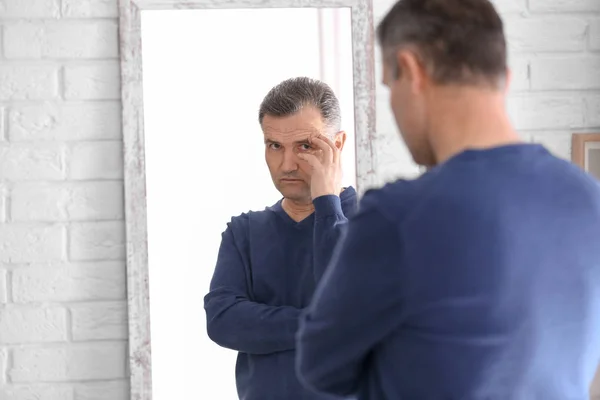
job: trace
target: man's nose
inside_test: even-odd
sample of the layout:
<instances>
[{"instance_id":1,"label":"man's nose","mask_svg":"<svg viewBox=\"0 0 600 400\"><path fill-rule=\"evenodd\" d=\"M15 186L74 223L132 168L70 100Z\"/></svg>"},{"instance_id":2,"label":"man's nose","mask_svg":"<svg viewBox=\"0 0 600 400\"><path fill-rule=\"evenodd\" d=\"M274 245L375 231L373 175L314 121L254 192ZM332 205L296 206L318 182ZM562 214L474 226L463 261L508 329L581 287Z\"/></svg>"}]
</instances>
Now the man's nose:
<instances>
[{"instance_id":1,"label":"man's nose","mask_svg":"<svg viewBox=\"0 0 600 400\"><path fill-rule=\"evenodd\" d=\"M298 169L298 158L294 151L285 149L282 166L282 168L285 172L289 172L294 171Z\"/></svg>"}]
</instances>

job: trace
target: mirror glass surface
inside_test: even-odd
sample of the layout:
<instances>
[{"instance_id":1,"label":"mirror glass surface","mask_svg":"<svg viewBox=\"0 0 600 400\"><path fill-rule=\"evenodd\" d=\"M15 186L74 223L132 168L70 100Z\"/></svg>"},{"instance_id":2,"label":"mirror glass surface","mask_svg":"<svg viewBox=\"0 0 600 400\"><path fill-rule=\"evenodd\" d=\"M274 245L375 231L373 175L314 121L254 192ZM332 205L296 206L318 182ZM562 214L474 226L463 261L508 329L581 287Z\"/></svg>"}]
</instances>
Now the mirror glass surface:
<instances>
[{"instance_id":1,"label":"mirror glass surface","mask_svg":"<svg viewBox=\"0 0 600 400\"><path fill-rule=\"evenodd\" d=\"M343 129L348 135L342 154L345 186L355 186L355 165L352 46L350 8L327 9L305 8L300 9L142 10L142 43L148 238L153 394L153 400L192 399L237 399L234 372L236 353L214 344L207 336L203 297L207 293L215 264L222 234L231 217L250 210L260 210L277 202L281 196L274 186L265 162L265 146L258 116L259 104L270 89L285 79L304 75L329 83L340 101Z\"/></svg>"}]
</instances>

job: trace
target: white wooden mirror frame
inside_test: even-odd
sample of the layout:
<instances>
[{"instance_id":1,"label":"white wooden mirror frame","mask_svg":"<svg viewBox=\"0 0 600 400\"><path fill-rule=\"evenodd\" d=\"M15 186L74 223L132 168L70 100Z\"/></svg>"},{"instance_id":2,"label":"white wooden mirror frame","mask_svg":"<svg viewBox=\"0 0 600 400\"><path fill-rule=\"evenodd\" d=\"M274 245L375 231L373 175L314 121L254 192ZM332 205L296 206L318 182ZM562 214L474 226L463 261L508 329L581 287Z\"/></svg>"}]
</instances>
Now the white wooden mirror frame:
<instances>
[{"instance_id":1,"label":"white wooden mirror frame","mask_svg":"<svg viewBox=\"0 0 600 400\"><path fill-rule=\"evenodd\" d=\"M361 194L376 182L376 171L373 153L375 146L375 119L374 40L372 6L371 0L152 0L120 0L120 45L122 88L125 182L125 202L126 218L129 339L129 366L132 400L152 400L151 367L151 342L148 271L146 189L142 76L141 10L196 9L287 8L309 7L314 8L351 7L353 52L353 62L357 191Z\"/></svg>"}]
</instances>

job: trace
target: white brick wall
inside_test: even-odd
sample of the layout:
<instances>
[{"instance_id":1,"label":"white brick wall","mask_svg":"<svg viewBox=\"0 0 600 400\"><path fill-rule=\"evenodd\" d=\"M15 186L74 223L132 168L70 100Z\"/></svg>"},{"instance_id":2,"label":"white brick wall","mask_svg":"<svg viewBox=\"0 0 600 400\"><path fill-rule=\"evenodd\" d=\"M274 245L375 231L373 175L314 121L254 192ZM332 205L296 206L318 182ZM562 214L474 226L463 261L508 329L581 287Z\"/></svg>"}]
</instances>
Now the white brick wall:
<instances>
[{"instance_id":1,"label":"white brick wall","mask_svg":"<svg viewBox=\"0 0 600 400\"><path fill-rule=\"evenodd\" d=\"M0 400L128 400L127 359L126 288L125 281L120 86L118 55L117 0L0 0Z\"/></svg>"},{"instance_id":2,"label":"white brick wall","mask_svg":"<svg viewBox=\"0 0 600 400\"><path fill-rule=\"evenodd\" d=\"M0 174L0 400L128 400L126 357L126 297L120 114L120 89L117 35L117 0L0 0ZM600 130L600 0L498 0L511 44L511 64L514 76L509 107L517 126L528 140L544 143L559 155L569 158L571 132ZM413 174L417 170L396 134L385 89L378 87L378 135L386 140L377 148L377 162L384 178ZM394 0L374 0L377 20L392 6Z\"/></svg>"}]
</instances>

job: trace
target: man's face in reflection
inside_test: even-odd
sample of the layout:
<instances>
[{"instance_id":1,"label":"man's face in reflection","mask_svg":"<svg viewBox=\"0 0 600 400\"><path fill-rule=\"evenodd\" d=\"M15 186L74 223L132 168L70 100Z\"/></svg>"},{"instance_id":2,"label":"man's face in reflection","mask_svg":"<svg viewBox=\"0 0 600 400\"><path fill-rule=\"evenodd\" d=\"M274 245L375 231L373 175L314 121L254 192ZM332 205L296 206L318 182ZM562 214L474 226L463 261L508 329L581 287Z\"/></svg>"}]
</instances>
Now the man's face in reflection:
<instances>
[{"instance_id":1,"label":"man's face in reflection","mask_svg":"<svg viewBox=\"0 0 600 400\"><path fill-rule=\"evenodd\" d=\"M301 153L315 153L316 149L309 143L309 138L322 134L327 135L327 129L319 110L314 107L305 107L297 113L283 117L277 117L266 114L262 123L265 145L265 158L273 181L277 189L284 197L295 201L310 202L310 166L297 155Z\"/></svg>"}]
</instances>

